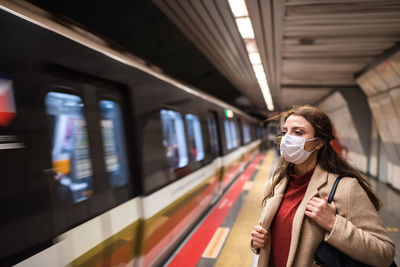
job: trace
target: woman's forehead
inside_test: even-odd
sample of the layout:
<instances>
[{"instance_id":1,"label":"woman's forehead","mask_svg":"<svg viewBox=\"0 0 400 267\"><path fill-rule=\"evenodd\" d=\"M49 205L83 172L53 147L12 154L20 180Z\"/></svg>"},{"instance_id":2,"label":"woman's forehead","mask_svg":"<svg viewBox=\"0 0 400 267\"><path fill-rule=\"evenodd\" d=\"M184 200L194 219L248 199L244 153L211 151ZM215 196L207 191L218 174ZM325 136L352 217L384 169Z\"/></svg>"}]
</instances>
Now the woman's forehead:
<instances>
[{"instance_id":1,"label":"woman's forehead","mask_svg":"<svg viewBox=\"0 0 400 267\"><path fill-rule=\"evenodd\" d=\"M283 127L290 128L298 128L313 129L312 125L302 116L296 115L290 115L285 122L283 126Z\"/></svg>"}]
</instances>

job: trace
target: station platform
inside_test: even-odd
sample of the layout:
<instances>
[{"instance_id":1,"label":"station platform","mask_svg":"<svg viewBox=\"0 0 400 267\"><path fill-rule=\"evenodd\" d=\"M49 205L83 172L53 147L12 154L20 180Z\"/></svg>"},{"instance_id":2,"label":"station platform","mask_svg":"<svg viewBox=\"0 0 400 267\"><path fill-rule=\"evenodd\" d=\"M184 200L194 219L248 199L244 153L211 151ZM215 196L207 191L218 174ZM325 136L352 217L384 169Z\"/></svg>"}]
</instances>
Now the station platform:
<instances>
[{"instance_id":1,"label":"station platform","mask_svg":"<svg viewBox=\"0 0 400 267\"><path fill-rule=\"evenodd\" d=\"M250 236L253 226L257 224L260 215L264 184L266 180L270 175L277 158L274 150L270 150L255 157L255 158L198 225L188 236L177 250L163 266L168 267L180 267L185 266L210 267L255 266L257 262L257 256L253 254L249 247ZM396 244L396 263L400 262L400 193L385 184L369 177L369 181L383 202L383 206L380 213L390 235Z\"/></svg>"}]
</instances>

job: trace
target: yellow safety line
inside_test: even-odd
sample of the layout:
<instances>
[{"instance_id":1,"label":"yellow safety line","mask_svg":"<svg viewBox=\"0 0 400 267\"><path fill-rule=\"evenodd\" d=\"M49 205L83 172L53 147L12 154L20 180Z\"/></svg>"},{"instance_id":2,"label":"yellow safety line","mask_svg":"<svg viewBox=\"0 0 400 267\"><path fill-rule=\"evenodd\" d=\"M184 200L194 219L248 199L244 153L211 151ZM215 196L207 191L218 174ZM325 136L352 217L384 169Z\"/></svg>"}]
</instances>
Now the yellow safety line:
<instances>
[{"instance_id":1,"label":"yellow safety line","mask_svg":"<svg viewBox=\"0 0 400 267\"><path fill-rule=\"evenodd\" d=\"M204 258L210 258L215 259L219 253L221 249L222 248L230 229L226 227L219 227L215 233L214 234L210 242L207 247L202 256Z\"/></svg>"},{"instance_id":2,"label":"yellow safety line","mask_svg":"<svg viewBox=\"0 0 400 267\"><path fill-rule=\"evenodd\" d=\"M266 154L257 174L254 180L253 185L243 205L236 221L229 235L225 245L215 265L216 267L220 267L224 266L228 267L237 266L251 266L253 254L250 248L250 234L254 225L258 224L261 208L264 184L269 176L271 167L274 157L274 150L269 150Z\"/></svg>"}]
</instances>

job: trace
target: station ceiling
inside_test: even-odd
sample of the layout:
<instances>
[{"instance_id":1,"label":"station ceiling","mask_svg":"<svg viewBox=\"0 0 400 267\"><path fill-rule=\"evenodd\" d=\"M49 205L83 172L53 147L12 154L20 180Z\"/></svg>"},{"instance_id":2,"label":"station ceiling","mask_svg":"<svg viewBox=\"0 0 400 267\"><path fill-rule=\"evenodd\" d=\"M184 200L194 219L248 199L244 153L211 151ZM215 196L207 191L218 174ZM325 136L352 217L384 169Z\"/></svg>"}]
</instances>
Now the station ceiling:
<instances>
[{"instance_id":1,"label":"station ceiling","mask_svg":"<svg viewBox=\"0 0 400 267\"><path fill-rule=\"evenodd\" d=\"M145 60L150 65L157 66L166 74L200 89L251 114L265 117L269 115L247 54L245 45L236 25L227 0L178 0L126 1L28 0L32 3L54 14L56 18L71 21L90 32L110 41L113 46L120 47ZM253 26L255 37L276 110L283 109L290 105L313 104L318 103L337 88L357 88L354 77L371 64L387 50L400 43L400 1L394 0L246 0L247 9Z\"/></svg>"}]
</instances>

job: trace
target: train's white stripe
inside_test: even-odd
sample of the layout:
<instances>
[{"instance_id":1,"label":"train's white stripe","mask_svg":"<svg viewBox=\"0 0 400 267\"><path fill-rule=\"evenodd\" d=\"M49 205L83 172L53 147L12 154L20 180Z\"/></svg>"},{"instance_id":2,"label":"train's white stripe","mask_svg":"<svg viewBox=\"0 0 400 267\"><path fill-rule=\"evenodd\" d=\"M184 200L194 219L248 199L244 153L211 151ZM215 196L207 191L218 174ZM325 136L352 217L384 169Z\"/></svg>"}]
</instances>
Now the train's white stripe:
<instances>
[{"instance_id":1,"label":"train's white stripe","mask_svg":"<svg viewBox=\"0 0 400 267\"><path fill-rule=\"evenodd\" d=\"M167 186L155 192L148 196L144 197L143 201L144 207L144 219L150 218L185 194L208 178L215 174L216 170L214 164L210 164L202 168Z\"/></svg>"},{"instance_id":2,"label":"train's white stripe","mask_svg":"<svg viewBox=\"0 0 400 267\"><path fill-rule=\"evenodd\" d=\"M220 165L218 162L222 161L223 166L226 166L238 159L239 159L242 154L259 145L260 141L257 140L249 144L244 147L241 147L234 151L229 154L217 159L212 163L181 179L144 198L143 200L144 206L144 219L150 218L175 201L188 192L196 186L200 184L205 180L213 175Z\"/></svg>"},{"instance_id":3,"label":"train's white stripe","mask_svg":"<svg viewBox=\"0 0 400 267\"><path fill-rule=\"evenodd\" d=\"M242 153L246 153L260 144L259 139L228 154L223 157L215 159L212 163L203 168L164 188L144 198L137 197L126 202L64 233L54 240L56 244L16 265L17 267L39 266L48 267L57 266L65 266L108 238L116 234L134 222L141 218L148 219L150 218L208 178L212 176L215 172L222 164L226 166L240 157Z\"/></svg>"},{"instance_id":4,"label":"train's white stripe","mask_svg":"<svg viewBox=\"0 0 400 267\"><path fill-rule=\"evenodd\" d=\"M56 266L65 266L83 254L110 237L116 234L134 222L141 218L140 197L136 197L76 227L64 233L54 240L56 244L16 265L17 267L40 266L47 266L51 267Z\"/></svg>"},{"instance_id":5,"label":"train's white stripe","mask_svg":"<svg viewBox=\"0 0 400 267\"><path fill-rule=\"evenodd\" d=\"M58 237L58 240L63 240L67 238L84 239L85 235L89 234L89 236L98 236L100 231L102 231L101 235L103 240L108 238L112 236L125 228L137 220L142 217L140 206L140 197L136 197L106 212L99 216L92 219L73 229L66 232ZM99 243L98 241L95 242L91 240L87 241L82 240L83 243L88 242L88 246Z\"/></svg>"}]
</instances>

